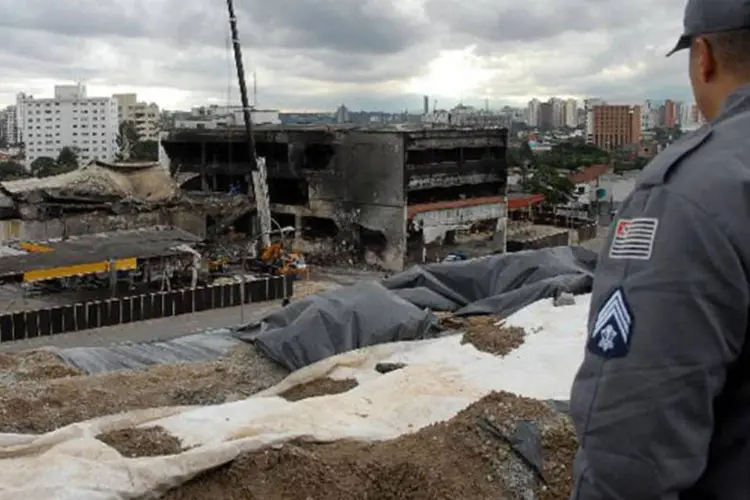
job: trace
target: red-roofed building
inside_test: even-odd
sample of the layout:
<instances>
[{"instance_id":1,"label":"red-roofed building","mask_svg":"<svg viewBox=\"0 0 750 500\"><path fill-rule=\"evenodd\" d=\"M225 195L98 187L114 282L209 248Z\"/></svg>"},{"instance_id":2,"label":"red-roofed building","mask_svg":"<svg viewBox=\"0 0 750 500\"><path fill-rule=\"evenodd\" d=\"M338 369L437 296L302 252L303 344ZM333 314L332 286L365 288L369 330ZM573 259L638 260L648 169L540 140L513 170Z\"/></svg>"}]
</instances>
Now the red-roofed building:
<instances>
[{"instance_id":1,"label":"red-roofed building","mask_svg":"<svg viewBox=\"0 0 750 500\"><path fill-rule=\"evenodd\" d=\"M583 184L595 182L604 174L609 170L609 164L599 164L586 167L581 171L571 174L568 178L575 184Z\"/></svg>"},{"instance_id":2,"label":"red-roofed building","mask_svg":"<svg viewBox=\"0 0 750 500\"><path fill-rule=\"evenodd\" d=\"M608 164L599 164L586 167L581 171L572 174L568 177L575 185L575 189L573 195L579 204L588 205L597 199L597 190L599 187L601 176L608 172L610 167Z\"/></svg>"}]
</instances>

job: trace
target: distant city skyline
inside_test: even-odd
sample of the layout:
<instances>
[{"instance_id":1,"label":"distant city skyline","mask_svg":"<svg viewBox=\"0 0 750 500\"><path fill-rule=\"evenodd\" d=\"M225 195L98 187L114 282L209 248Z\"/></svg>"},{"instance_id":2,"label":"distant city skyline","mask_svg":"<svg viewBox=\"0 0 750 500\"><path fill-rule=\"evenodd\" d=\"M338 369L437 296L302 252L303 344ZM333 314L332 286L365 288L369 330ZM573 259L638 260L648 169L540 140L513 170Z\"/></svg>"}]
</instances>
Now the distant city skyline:
<instances>
[{"instance_id":1,"label":"distant city skyline","mask_svg":"<svg viewBox=\"0 0 750 500\"><path fill-rule=\"evenodd\" d=\"M628 2L571 0L562 11L548 0L539 0L532 5L504 0L368 0L278 0L273 3L247 0L238 3L238 20L248 74L258 72L259 106L291 110L334 110L343 102L352 109L392 111L421 109L421 96L427 94L448 106L461 101L481 107L487 97L495 108L506 104L521 108L532 96L602 97L612 102L632 103L651 98L691 100L687 76L687 56L664 57L682 31L681 21L685 0L667 0L657 3L635 0ZM9 4L5 1L1 23L4 38L0 53L0 105L13 104L17 92L37 93L61 83L86 82L93 96L132 92L167 109L185 109L205 103L227 104L239 101L224 3L201 0L152 0L146 8L131 0L111 0Z\"/></svg>"},{"instance_id":2,"label":"distant city skyline","mask_svg":"<svg viewBox=\"0 0 750 500\"><path fill-rule=\"evenodd\" d=\"M355 100L347 101L344 97L326 96L318 106L313 105L293 107L278 106L258 100L258 107L273 109L288 113L334 113L339 106L343 104L353 111L364 111L394 113L406 111L418 113L422 111L424 94L405 94L399 97L385 98L374 96L359 99L359 106ZM609 99L605 96L567 96L563 95L525 96L528 100L496 100L478 97L458 98L454 99L429 95L431 109L436 100L438 109L450 109L461 104L482 109L488 104L491 110L498 111L505 107L524 109L533 98L544 102L551 98L572 99L582 102L587 99L600 98L612 104L641 104L649 100L658 101L671 100L685 102L693 102L691 94L688 99L678 99L673 96L655 97L647 97L634 101L622 101ZM236 99L207 98L203 101L183 100L187 103L181 107L169 106L170 100L166 100L167 104L154 98L157 94L147 89L142 93L143 87L107 86L92 84L82 81L87 86L89 95L100 97L110 97L114 95L126 93L137 93L142 101L155 103L162 109L175 111L191 109L195 107L214 105L224 106L239 105L239 89L233 89ZM40 87L38 83L19 92L39 98L52 98L52 89L56 85L69 85L80 82L66 81L55 81L46 87ZM0 100L0 108L15 104L17 94L10 100Z\"/></svg>"}]
</instances>

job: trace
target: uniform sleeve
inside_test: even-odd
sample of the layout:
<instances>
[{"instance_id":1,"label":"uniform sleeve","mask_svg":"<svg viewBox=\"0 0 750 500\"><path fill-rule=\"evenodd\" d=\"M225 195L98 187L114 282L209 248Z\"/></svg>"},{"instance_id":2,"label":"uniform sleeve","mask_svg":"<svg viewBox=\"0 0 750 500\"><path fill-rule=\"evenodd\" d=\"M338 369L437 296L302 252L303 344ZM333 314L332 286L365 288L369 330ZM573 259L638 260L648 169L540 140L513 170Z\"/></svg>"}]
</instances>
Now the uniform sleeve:
<instances>
[{"instance_id":1,"label":"uniform sleeve","mask_svg":"<svg viewBox=\"0 0 750 500\"><path fill-rule=\"evenodd\" d=\"M635 192L622 207L606 248L601 253L595 276L585 358L573 384L570 410L581 445L574 465L574 489L570 500L675 500L698 480L706 465L714 420L712 402L722 389L729 364L737 358L744 342L749 302L748 283L742 259L722 221L705 213L697 204L663 186Z\"/></svg>"}]
</instances>

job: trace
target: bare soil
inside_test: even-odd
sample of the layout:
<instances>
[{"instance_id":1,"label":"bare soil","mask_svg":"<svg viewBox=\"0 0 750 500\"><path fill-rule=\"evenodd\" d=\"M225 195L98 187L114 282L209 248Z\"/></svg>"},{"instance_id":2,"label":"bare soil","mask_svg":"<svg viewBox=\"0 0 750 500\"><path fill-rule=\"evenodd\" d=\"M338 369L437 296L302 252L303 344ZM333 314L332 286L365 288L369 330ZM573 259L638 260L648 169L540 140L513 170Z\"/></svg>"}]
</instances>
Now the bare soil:
<instances>
[{"instance_id":1,"label":"bare soil","mask_svg":"<svg viewBox=\"0 0 750 500\"><path fill-rule=\"evenodd\" d=\"M448 500L461 499L473 500L522 499L532 489L540 500L566 500L571 488L571 466L576 444L571 424L565 416L555 412L548 404L503 393L495 393L473 405L449 421L431 426L411 435L380 443L341 442L325 444L296 442L243 455L228 465L207 472L162 497L168 500L321 500ZM479 419L486 419L510 435L519 420L532 420L540 426L543 447L545 487L502 439L494 437L478 426Z\"/></svg>"},{"instance_id":2,"label":"bare soil","mask_svg":"<svg viewBox=\"0 0 750 500\"><path fill-rule=\"evenodd\" d=\"M489 315L481 316L459 317L444 318L442 321L451 327L464 332L461 344L470 344L479 350L501 357L506 355L524 343L524 329L517 327L508 327L496 324L499 320L496 316Z\"/></svg>"},{"instance_id":3,"label":"bare soil","mask_svg":"<svg viewBox=\"0 0 750 500\"><path fill-rule=\"evenodd\" d=\"M80 375L84 373L66 364L54 353L42 350L10 354L0 353L0 381L40 381Z\"/></svg>"},{"instance_id":4,"label":"bare soil","mask_svg":"<svg viewBox=\"0 0 750 500\"><path fill-rule=\"evenodd\" d=\"M25 433L42 433L73 423L92 418L132 410L164 406L217 404L244 398L278 383L287 375L288 371L264 357L251 345L240 345L224 358L211 362L159 365L144 370L111 372L102 374L69 376L77 373L50 353L19 354L0 358L0 362L18 363L17 368L4 370L0 378L0 432ZM22 361L9 361L17 357Z\"/></svg>"},{"instance_id":5,"label":"bare soil","mask_svg":"<svg viewBox=\"0 0 750 500\"><path fill-rule=\"evenodd\" d=\"M97 435L98 439L115 449L126 458L147 457L178 454L183 450L182 443L177 437L173 436L160 426L153 427L124 429Z\"/></svg>"},{"instance_id":6,"label":"bare soil","mask_svg":"<svg viewBox=\"0 0 750 500\"><path fill-rule=\"evenodd\" d=\"M343 393L348 391L358 385L357 381L353 379L336 380L328 378L323 378L296 386L279 395L290 401L297 401L313 397Z\"/></svg>"}]
</instances>

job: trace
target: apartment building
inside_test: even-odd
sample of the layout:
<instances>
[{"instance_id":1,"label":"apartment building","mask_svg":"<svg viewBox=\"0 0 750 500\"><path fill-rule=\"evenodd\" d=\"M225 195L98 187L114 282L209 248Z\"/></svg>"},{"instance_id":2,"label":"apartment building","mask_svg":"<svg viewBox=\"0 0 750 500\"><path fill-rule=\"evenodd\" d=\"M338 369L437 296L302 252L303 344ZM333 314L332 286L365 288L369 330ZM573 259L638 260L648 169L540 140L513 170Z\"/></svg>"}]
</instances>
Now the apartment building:
<instances>
[{"instance_id":1,"label":"apartment building","mask_svg":"<svg viewBox=\"0 0 750 500\"><path fill-rule=\"evenodd\" d=\"M4 143L7 145L16 145L18 136L17 126L16 107L14 106L9 106L4 109L0 110L0 143Z\"/></svg>"},{"instance_id":2,"label":"apartment building","mask_svg":"<svg viewBox=\"0 0 750 500\"><path fill-rule=\"evenodd\" d=\"M118 103L113 97L88 97L84 84L54 86L54 98L43 98L39 99L20 93L17 100L17 112L20 108L18 124L25 147L26 164L27 168L38 158L45 157L56 158L64 147L71 147L77 151L79 163L85 164L95 159L106 161L114 161L118 150L117 142L118 130Z\"/></svg>"},{"instance_id":3,"label":"apartment building","mask_svg":"<svg viewBox=\"0 0 750 500\"><path fill-rule=\"evenodd\" d=\"M541 108L542 102L535 98L528 102L526 113L527 124L532 127L539 127L541 124Z\"/></svg>"},{"instance_id":4,"label":"apartment building","mask_svg":"<svg viewBox=\"0 0 750 500\"><path fill-rule=\"evenodd\" d=\"M139 140L146 140L157 141L161 127L161 115L159 107L155 103L139 102L135 93L127 94L116 94L112 96L118 103L118 122L122 123L127 121L133 123L138 134Z\"/></svg>"},{"instance_id":5,"label":"apartment building","mask_svg":"<svg viewBox=\"0 0 750 500\"><path fill-rule=\"evenodd\" d=\"M664 104L663 113L663 118L662 123L664 127L670 128L674 127L679 124L678 103L671 100L666 100Z\"/></svg>"},{"instance_id":6,"label":"apartment building","mask_svg":"<svg viewBox=\"0 0 750 500\"><path fill-rule=\"evenodd\" d=\"M569 128L576 128L578 125L578 102L574 99L568 99L564 105L564 125Z\"/></svg>"},{"instance_id":7,"label":"apartment building","mask_svg":"<svg viewBox=\"0 0 750 500\"><path fill-rule=\"evenodd\" d=\"M592 107L593 127L593 143L601 149L612 151L626 147L640 144L641 136L641 107L626 105L600 105Z\"/></svg>"},{"instance_id":8,"label":"apartment building","mask_svg":"<svg viewBox=\"0 0 750 500\"><path fill-rule=\"evenodd\" d=\"M597 106L606 105L605 101L599 98L592 98L584 100L584 111L585 119L584 117L586 139L588 143L594 143L594 116L593 109Z\"/></svg>"}]
</instances>

